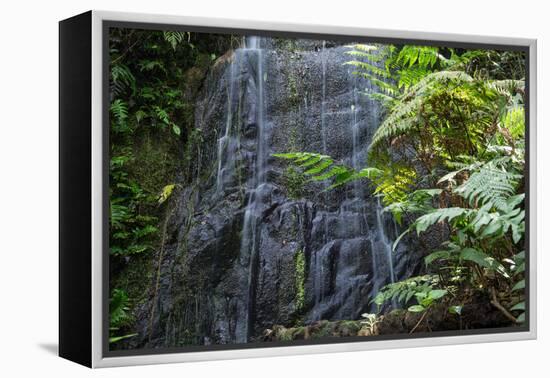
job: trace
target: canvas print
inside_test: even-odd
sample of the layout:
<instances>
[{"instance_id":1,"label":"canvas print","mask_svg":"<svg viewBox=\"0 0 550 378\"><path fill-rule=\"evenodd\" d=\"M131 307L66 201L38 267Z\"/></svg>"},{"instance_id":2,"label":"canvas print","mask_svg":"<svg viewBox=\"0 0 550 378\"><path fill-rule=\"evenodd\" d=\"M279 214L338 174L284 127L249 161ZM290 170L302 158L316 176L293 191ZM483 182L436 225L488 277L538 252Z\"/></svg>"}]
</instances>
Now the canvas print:
<instances>
[{"instance_id":1,"label":"canvas print","mask_svg":"<svg viewBox=\"0 0 550 378\"><path fill-rule=\"evenodd\" d=\"M392 43L361 38L260 33L251 34L198 30L153 30L122 26L108 28L108 195L108 307L106 314L109 351L192 350L347 342L521 330L526 328L526 176L526 55L524 50L397 41Z\"/></svg>"}]
</instances>

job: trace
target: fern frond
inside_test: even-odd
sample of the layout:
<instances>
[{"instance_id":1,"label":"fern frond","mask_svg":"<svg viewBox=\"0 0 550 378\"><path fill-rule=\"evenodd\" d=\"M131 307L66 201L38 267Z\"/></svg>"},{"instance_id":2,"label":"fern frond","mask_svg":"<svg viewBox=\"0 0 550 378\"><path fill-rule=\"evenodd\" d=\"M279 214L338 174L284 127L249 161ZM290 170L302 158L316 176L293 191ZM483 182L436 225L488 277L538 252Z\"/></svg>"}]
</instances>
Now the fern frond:
<instances>
[{"instance_id":1,"label":"fern frond","mask_svg":"<svg viewBox=\"0 0 550 378\"><path fill-rule=\"evenodd\" d=\"M134 76L130 70L125 64L118 63L111 66L110 72L111 78L111 93L115 98L123 93L129 88L135 93L136 87L136 80Z\"/></svg>"},{"instance_id":2,"label":"fern frond","mask_svg":"<svg viewBox=\"0 0 550 378\"><path fill-rule=\"evenodd\" d=\"M364 178L372 179L378 175L380 171L375 168L366 168L358 171L340 164L336 164L330 156L315 153L305 152L297 152L293 153L285 153L273 154L274 157L292 161L295 166L304 170L303 174L310 177L310 181L319 182L331 179L333 183L324 190L329 190L344 185L352 181Z\"/></svg>"},{"instance_id":3,"label":"fern frond","mask_svg":"<svg viewBox=\"0 0 550 378\"><path fill-rule=\"evenodd\" d=\"M457 71L440 71L428 75L423 78L417 83L409 87L405 93L399 99L400 101L392 108L390 113L374 134L370 148L376 147L383 141L406 133L417 125L417 115L425 100L432 92L436 90L438 85L443 86L447 86L449 82L464 83L469 83L473 81L471 77L463 72Z\"/></svg>"},{"instance_id":4,"label":"fern frond","mask_svg":"<svg viewBox=\"0 0 550 378\"><path fill-rule=\"evenodd\" d=\"M334 168L334 160L329 156L315 153L303 152L297 152L295 153L285 153L273 154L274 157L290 160L299 168L307 168L304 173L306 175L312 176L312 180L317 181L321 181L333 177L339 173L333 170ZM346 167L340 166L339 170L342 170ZM328 169L332 167L332 169Z\"/></svg>"},{"instance_id":5,"label":"fern frond","mask_svg":"<svg viewBox=\"0 0 550 378\"><path fill-rule=\"evenodd\" d=\"M495 80L488 82L488 87L495 90L500 93L504 94L505 93L513 95L518 92L523 93L525 89L525 80Z\"/></svg>"},{"instance_id":6,"label":"fern frond","mask_svg":"<svg viewBox=\"0 0 550 378\"><path fill-rule=\"evenodd\" d=\"M476 204L480 206L487 205L502 210L506 205L506 200L514 194L519 181L522 176L514 173L499 169L492 163L488 163L472 174L469 179L460 186L455 189L455 193L459 194L469 202L470 206L475 206Z\"/></svg>"},{"instance_id":7,"label":"fern frond","mask_svg":"<svg viewBox=\"0 0 550 378\"><path fill-rule=\"evenodd\" d=\"M164 39L171 45L174 51L175 51L178 45L179 44L183 41L185 37L185 33L184 32L172 31L164 31L163 34Z\"/></svg>"},{"instance_id":8,"label":"fern frond","mask_svg":"<svg viewBox=\"0 0 550 378\"><path fill-rule=\"evenodd\" d=\"M342 64L346 65L350 65L361 69L374 74L383 78L389 78L391 77L391 73L370 63L371 62L364 62L356 60L346 62Z\"/></svg>"},{"instance_id":9,"label":"fern frond","mask_svg":"<svg viewBox=\"0 0 550 378\"><path fill-rule=\"evenodd\" d=\"M379 47L375 45L361 44L353 44L351 45L347 45L346 47L361 51L364 52L378 51Z\"/></svg>"},{"instance_id":10,"label":"fern frond","mask_svg":"<svg viewBox=\"0 0 550 378\"><path fill-rule=\"evenodd\" d=\"M401 63L405 66L411 67L417 63L417 66L421 68L433 67L437 62L440 56L438 47L421 46L407 45L400 50L396 60L399 63Z\"/></svg>"},{"instance_id":11,"label":"fern frond","mask_svg":"<svg viewBox=\"0 0 550 378\"><path fill-rule=\"evenodd\" d=\"M437 223L441 222L446 221L450 222L459 217L463 218L471 213L471 210L469 209L457 207L452 207L448 208L440 208L435 210L420 217L415 221L413 226L416 230L417 234L427 230L431 226Z\"/></svg>"},{"instance_id":12,"label":"fern frond","mask_svg":"<svg viewBox=\"0 0 550 378\"><path fill-rule=\"evenodd\" d=\"M110 107L110 111L114 117L113 127L114 125L113 130L118 132L127 130L128 128L126 121L128 117L128 108L127 103L120 99L116 99L111 103Z\"/></svg>"}]
</instances>

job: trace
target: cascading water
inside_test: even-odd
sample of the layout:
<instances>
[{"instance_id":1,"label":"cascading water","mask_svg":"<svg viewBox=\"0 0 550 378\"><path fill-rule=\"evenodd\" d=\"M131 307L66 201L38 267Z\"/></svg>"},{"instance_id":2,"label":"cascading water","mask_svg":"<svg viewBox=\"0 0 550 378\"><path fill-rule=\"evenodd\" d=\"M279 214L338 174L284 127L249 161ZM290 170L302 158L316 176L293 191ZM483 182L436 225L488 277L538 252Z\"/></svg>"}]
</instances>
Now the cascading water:
<instances>
[{"instance_id":1,"label":"cascading water","mask_svg":"<svg viewBox=\"0 0 550 378\"><path fill-rule=\"evenodd\" d=\"M332 237L333 231L328 228L328 217L325 213L322 219L325 241L324 245L314 253L311 264L315 301L309 319L318 320L324 317L331 317L333 313L340 314L350 310L341 310L352 303L356 303L365 283L370 279L371 287L370 292L374 295L386 284L395 282L392 251L392 238L387 234L382 215L382 207L378 198L374 201L365 202L364 184L356 180L353 184L352 196L341 203L338 213L338 218L348 217L351 221L350 234L357 246L369 240L371 244L370 250L351 252L342 248L335 252L338 240ZM367 163L367 147L369 143L364 128L374 130L378 127L379 119L377 104L358 92L358 85L363 86L369 91L377 90L369 81L362 80L348 70L349 100L345 110L329 113L349 116L349 134L351 138L351 149L348 162L356 171L365 167ZM323 138L323 153L331 155L326 146L326 87L327 75L325 42L321 52L322 87L321 106L321 130ZM370 254L371 274L364 274L359 267L363 258L360 254ZM369 309L376 311L374 303ZM374 217L369 216L369 212L374 213ZM369 219L373 219L375 224L371 221L369 227ZM333 285L327 284L336 281Z\"/></svg>"},{"instance_id":2,"label":"cascading water","mask_svg":"<svg viewBox=\"0 0 550 378\"><path fill-rule=\"evenodd\" d=\"M241 264L248 267L248 273L246 283L246 296L244 306L244 319L237 319L236 342L247 342L251 331L254 306L255 282L255 267L257 263L258 256L261 209L260 205L263 200L266 174L266 163L268 156L268 149L266 129L264 102L264 64L260 37L250 37L245 41L249 56L256 59L256 73L254 81L256 88L257 103L255 111L256 127L256 149L253 173L248 185L249 189L248 200L244 215L240 254Z\"/></svg>"},{"instance_id":3,"label":"cascading water","mask_svg":"<svg viewBox=\"0 0 550 378\"><path fill-rule=\"evenodd\" d=\"M238 59L240 54L237 50L234 54L234 59L226 73L227 89L227 106L225 128L224 134L218 139L217 148L218 154L217 159L218 163L216 181L216 193L221 196L224 186L224 177L232 168L233 156L230 154L231 132L234 111L233 107L234 101L234 95L236 82L237 72L240 60Z\"/></svg>"},{"instance_id":4,"label":"cascading water","mask_svg":"<svg viewBox=\"0 0 550 378\"><path fill-rule=\"evenodd\" d=\"M321 127L323 154L327 153L327 135L325 120L325 116L326 108L325 110L326 102L326 76L327 72L326 66L327 66L325 49L326 51L326 42L324 39L322 42L321 56L322 74L322 82L321 105L321 115L320 113L321 121Z\"/></svg>"},{"instance_id":5,"label":"cascading water","mask_svg":"<svg viewBox=\"0 0 550 378\"><path fill-rule=\"evenodd\" d=\"M380 199L377 197L376 216L376 228L378 241L382 244L383 255L386 261L387 267L387 273L383 273L383 277L379 277L379 282L386 282L389 280L390 283L395 283L395 278L393 265L392 246L392 241L388 237L385 228L386 228L382 220L382 207L380 203ZM375 272L380 272L380 269L376 269Z\"/></svg>"},{"instance_id":6,"label":"cascading water","mask_svg":"<svg viewBox=\"0 0 550 378\"><path fill-rule=\"evenodd\" d=\"M326 90L327 72L326 41L323 39L321 49L321 87L320 110L320 128L322 144L322 153L326 155L327 153L327 141L326 118ZM323 299L325 280L325 264L323 260L326 252L326 248L316 252L313 258L313 265L315 292L315 306L319 305ZM324 231L324 243L326 244L329 240L328 220L326 216L323 216L322 220ZM314 311L314 317L316 320L320 320L321 313ZM324 194L323 196L326 202L329 194Z\"/></svg>"}]
</instances>

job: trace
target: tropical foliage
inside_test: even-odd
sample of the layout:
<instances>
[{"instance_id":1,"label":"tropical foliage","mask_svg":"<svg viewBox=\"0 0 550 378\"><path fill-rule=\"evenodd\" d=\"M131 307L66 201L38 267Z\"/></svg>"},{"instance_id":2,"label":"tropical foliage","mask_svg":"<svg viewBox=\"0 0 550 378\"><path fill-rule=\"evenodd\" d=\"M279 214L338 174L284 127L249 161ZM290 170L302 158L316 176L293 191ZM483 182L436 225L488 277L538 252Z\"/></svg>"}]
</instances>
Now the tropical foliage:
<instances>
[{"instance_id":1,"label":"tropical foliage","mask_svg":"<svg viewBox=\"0 0 550 378\"><path fill-rule=\"evenodd\" d=\"M128 314L129 306L128 296L124 291L116 288L112 293L109 303L110 318L109 319L109 343L114 343L135 336L135 333L131 334L120 335L120 330L129 324L131 320L131 316Z\"/></svg>"},{"instance_id":2,"label":"tropical foliage","mask_svg":"<svg viewBox=\"0 0 550 378\"><path fill-rule=\"evenodd\" d=\"M206 71L216 58L230 47L231 37L212 34L198 35L191 33L112 28L109 37L110 64L109 77L110 94L109 115L110 122L109 207L109 239L112 300L110 304L111 342L127 339L130 335L119 335L133 320L128 314L130 307L145 295L142 288L147 284L141 267L152 265L151 255L160 242L161 224L165 206L176 189L176 172L191 169L192 159L188 158L196 147L197 130L194 126L194 96ZM133 280L132 275L139 277Z\"/></svg>"},{"instance_id":3,"label":"tropical foliage","mask_svg":"<svg viewBox=\"0 0 550 378\"><path fill-rule=\"evenodd\" d=\"M275 155L289 161L312 181L327 182L325 191L364 178L374 187L373 193L382 197L386 212L390 212L404 231L394 242L394 250L403 238L420 237L437 229L443 230L449 236L437 249L429 251L425 258L425 274L388 285L381 289L373 301L381 309L384 304L403 306L412 312L428 312L434 304L445 304L451 313L458 314L469 299L463 293L475 291L483 293L489 302L512 322L525 322L524 286L525 254L525 195L524 168L525 130L524 93L525 61L522 53L451 49L435 47L355 44L349 47L350 62L345 63L354 67L354 74L368 78L375 87L363 93L382 103L384 113L382 121L372 138L368 162L362 170L355 170L345 166L329 156L306 152L294 152Z\"/></svg>"}]
</instances>

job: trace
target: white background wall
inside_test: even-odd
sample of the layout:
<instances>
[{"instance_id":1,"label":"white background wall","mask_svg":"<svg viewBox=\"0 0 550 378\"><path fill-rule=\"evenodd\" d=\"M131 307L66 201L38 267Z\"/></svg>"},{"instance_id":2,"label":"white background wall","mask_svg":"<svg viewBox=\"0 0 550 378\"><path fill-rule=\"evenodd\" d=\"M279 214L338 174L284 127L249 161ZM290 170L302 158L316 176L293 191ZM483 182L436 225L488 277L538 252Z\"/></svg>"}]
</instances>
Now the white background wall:
<instances>
[{"instance_id":1,"label":"white background wall","mask_svg":"<svg viewBox=\"0 0 550 378\"><path fill-rule=\"evenodd\" d=\"M0 81L1 110L0 125L0 289L0 377L30 376L81 377L87 376L112 377L124 375L136 377L320 377L462 377L466 376L535 377L547 376L550 358L548 299L549 276L544 255L549 236L548 223L539 217L539 298L539 341L454 346L217 362L109 369L91 371L55 356L57 337L57 206L57 161L58 21L89 9L96 9L312 23L409 30L527 37L539 39L539 90L538 97L539 119L539 213L550 212L544 197L549 187L550 136L546 127L549 113L545 105L549 100L549 61L550 21L544 0L487 1L475 0L445 1L392 0L371 2L366 0L313 1L285 0L266 1L210 0L182 0L169 2L161 0L87 1L45 1L5 0L1 6Z\"/></svg>"}]
</instances>

